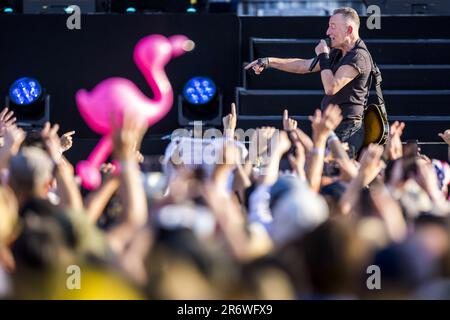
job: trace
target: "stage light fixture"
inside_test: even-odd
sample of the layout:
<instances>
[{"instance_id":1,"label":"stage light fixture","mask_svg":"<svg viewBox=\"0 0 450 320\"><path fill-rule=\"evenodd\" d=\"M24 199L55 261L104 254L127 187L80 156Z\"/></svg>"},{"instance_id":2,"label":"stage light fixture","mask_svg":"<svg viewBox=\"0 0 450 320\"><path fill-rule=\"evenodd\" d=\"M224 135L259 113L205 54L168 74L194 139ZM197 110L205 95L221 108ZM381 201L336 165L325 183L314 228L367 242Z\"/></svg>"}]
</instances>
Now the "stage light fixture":
<instances>
[{"instance_id":1,"label":"stage light fixture","mask_svg":"<svg viewBox=\"0 0 450 320\"><path fill-rule=\"evenodd\" d=\"M196 105L201 105L207 103L213 99L217 92L216 86L212 80L206 77L194 77L187 82L183 90L183 94L186 100L190 103Z\"/></svg>"},{"instance_id":2,"label":"stage light fixture","mask_svg":"<svg viewBox=\"0 0 450 320\"><path fill-rule=\"evenodd\" d=\"M190 4L186 11L186 12L191 13L196 13L197 11L196 6L198 5L197 0L189 0Z\"/></svg>"},{"instance_id":3,"label":"stage light fixture","mask_svg":"<svg viewBox=\"0 0 450 320\"><path fill-rule=\"evenodd\" d=\"M17 119L18 126L27 128L42 127L46 121L49 121L49 114L50 96L45 91L45 90L37 80L31 77L21 77L12 83L9 90L9 93L5 100L5 105L14 112Z\"/></svg>"},{"instance_id":4,"label":"stage light fixture","mask_svg":"<svg viewBox=\"0 0 450 320\"><path fill-rule=\"evenodd\" d=\"M187 81L187 82L183 88L182 94L178 96L178 117L180 125L190 125L195 121L200 121L206 125L218 125L221 123L222 105L222 96L213 80L211 78L203 76L196 76Z\"/></svg>"},{"instance_id":5,"label":"stage light fixture","mask_svg":"<svg viewBox=\"0 0 450 320\"><path fill-rule=\"evenodd\" d=\"M136 9L136 13L151 13L156 12L177 13L196 12L198 13L203 12L207 12L208 0L138 0L140 1L132 0L111 0L111 12L123 14L127 13L126 10L127 8L132 7Z\"/></svg>"},{"instance_id":6,"label":"stage light fixture","mask_svg":"<svg viewBox=\"0 0 450 320\"><path fill-rule=\"evenodd\" d=\"M136 8L132 7L129 7L125 9L126 13L136 13L137 9L136 11Z\"/></svg>"},{"instance_id":7,"label":"stage light fixture","mask_svg":"<svg viewBox=\"0 0 450 320\"><path fill-rule=\"evenodd\" d=\"M42 92L42 88L38 81L32 78L27 77L23 77L15 81L11 86L9 91L9 95L11 99L15 104L22 105L29 105L35 101L41 96Z\"/></svg>"},{"instance_id":8,"label":"stage light fixture","mask_svg":"<svg viewBox=\"0 0 450 320\"><path fill-rule=\"evenodd\" d=\"M23 14L70 14L74 11L67 11L67 8L72 5L78 6L83 14L96 12L97 0L23 0L22 2ZM99 7L102 2L101 0L99 3Z\"/></svg>"}]
</instances>

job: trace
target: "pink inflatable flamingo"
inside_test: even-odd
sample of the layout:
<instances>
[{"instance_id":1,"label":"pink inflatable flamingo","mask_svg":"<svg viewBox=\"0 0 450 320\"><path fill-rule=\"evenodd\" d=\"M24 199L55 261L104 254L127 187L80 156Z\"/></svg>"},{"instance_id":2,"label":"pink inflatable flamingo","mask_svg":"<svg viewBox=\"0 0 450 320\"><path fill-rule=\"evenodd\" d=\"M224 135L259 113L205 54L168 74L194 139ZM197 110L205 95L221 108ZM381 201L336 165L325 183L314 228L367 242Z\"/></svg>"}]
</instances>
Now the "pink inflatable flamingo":
<instances>
[{"instance_id":1,"label":"pink inflatable flamingo","mask_svg":"<svg viewBox=\"0 0 450 320\"><path fill-rule=\"evenodd\" d=\"M149 126L153 125L166 115L171 109L173 101L173 94L171 86L164 70L165 65L173 58L193 49L194 43L184 36L178 35L167 38L161 35L150 35L140 40L137 44L134 51L134 61L149 84L154 94L154 98L150 99L139 90L134 83L127 79L121 78L109 78L101 82L90 92L83 89L79 90L76 95L76 100L80 113L90 128L103 136L89 156L87 160L78 163L76 169L77 174L81 179L83 187L90 189L95 189L101 184L101 177L99 168L106 160L112 151L111 126L111 114L118 117L117 123L121 123L124 112L146 119Z\"/></svg>"}]
</instances>

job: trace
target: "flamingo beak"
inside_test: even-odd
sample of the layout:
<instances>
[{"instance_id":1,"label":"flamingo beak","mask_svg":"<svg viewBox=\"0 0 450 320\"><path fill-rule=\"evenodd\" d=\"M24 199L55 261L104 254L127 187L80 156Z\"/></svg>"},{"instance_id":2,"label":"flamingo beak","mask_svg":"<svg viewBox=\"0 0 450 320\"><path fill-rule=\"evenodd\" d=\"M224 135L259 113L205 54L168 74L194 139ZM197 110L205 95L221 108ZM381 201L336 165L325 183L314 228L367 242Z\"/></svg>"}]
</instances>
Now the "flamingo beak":
<instances>
[{"instance_id":1,"label":"flamingo beak","mask_svg":"<svg viewBox=\"0 0 450 320\"><path fill-rule=\"evenodd\" d=\"M193 50L194 46L195 48L195 44L194 42L183 35L176 35L169 38L169 39L172 49L172 55L173 57L177 57L189 51Z\"/></svg>"},{"instance_id":2,"label":"flamingo beak","mask_svg":"<svg viewBox=\"0 0 450 320\"><path fill-rule=\"evenodd\" d=\"M191 40L188 40L184 41L182 45L182 49L187 52L188 52L192 51L195 47L195 43Z\"/></svg>"}]
</instances>

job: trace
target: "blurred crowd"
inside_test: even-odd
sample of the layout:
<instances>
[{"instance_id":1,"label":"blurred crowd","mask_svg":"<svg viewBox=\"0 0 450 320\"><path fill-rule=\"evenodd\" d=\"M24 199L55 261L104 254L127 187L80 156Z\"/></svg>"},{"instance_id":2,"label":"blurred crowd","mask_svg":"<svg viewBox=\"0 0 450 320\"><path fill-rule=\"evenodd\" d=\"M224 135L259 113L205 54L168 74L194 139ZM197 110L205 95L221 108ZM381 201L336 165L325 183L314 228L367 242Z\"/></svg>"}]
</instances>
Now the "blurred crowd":
<instances>
[{"instance_id":1,"label":"blurred crowd","mask_svg":"<svg viewBox=\"0 0 450 320\"><path fill-rule=\"evenodd\" d=\"M58 124L47 123L42 129L25 131L17 126L13 112L5 108L0 114L0 298L35 299L450 299L450 208L448 189L450 169L447 159L430 159L414 144L401 143L405 123L392 122L386 146L371 144L355 153L333 133L342 120L341 110L335 104L310 116L312 134L308 135L285 110L280 128L266 127L256 128L248 141L241 143L236 140L237 114L233 104L230 113L223 118L223 139L215 141L215 162L209 165L188 163L183 156L183 138L172 142L158 170L143 170L147 156L140 153L141 142L148 128L143 121L124 114L121 125L115 124L111 136L114 145L111 161L101 166L102 184L98 189L90 191L81 188L73 166L64 154L76 141L75 131L60 134ZM450 146L450 129L439 135Z\"/></svg>"}]
</instances>

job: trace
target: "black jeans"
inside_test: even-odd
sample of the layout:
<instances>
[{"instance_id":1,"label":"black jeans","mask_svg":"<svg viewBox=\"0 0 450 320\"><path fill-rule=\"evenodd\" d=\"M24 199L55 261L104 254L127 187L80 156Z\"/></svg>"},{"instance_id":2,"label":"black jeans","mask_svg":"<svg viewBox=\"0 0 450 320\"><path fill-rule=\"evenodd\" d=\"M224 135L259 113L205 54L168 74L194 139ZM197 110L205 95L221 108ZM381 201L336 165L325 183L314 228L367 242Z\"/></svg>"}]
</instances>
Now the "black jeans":
<instances>
[{"instance_id":1,"label":"black jeans","mask_svg":"<svg viewBox=\"0 0 450 320\"><path fill-rule=\"evenodd\" d=\"M362 147L364 140L364 126L362 120L351 119L347 118L342 121L335 131L336 134L342 142L347 142L349 146L350 150L349 149L349 154L351 158L356 158L359 152Z\"/></svg>"}]
</instances>

